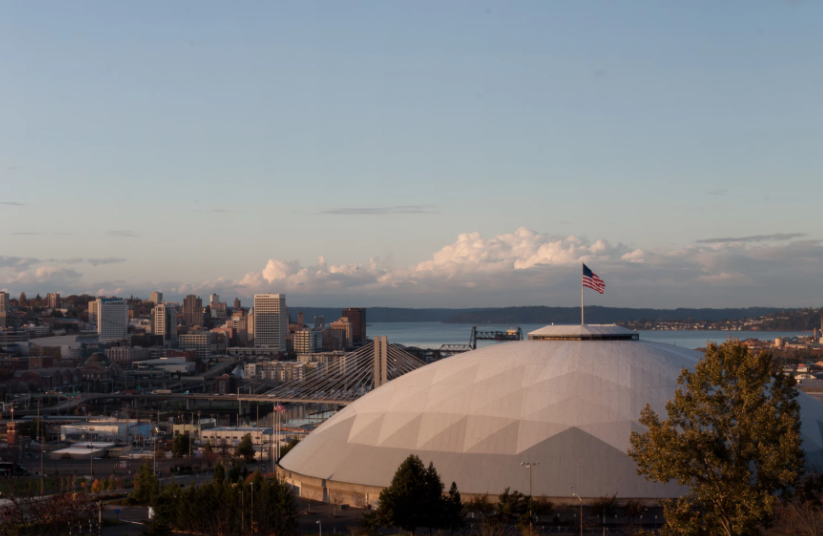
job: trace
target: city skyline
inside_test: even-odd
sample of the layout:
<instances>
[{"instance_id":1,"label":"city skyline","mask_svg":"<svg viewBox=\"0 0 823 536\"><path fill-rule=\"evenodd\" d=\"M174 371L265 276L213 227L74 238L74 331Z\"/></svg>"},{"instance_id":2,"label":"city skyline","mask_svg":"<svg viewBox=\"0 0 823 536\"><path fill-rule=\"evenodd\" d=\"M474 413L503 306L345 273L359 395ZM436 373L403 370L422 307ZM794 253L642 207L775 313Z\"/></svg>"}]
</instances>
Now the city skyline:
<instances>
[{"instance_id":1,"label":"city skyline","mask_svg":"<svg viewBox=\"0 0 823 536\"><path fill-rule=\"evenodd\" d=\"M791 1L587 4L583 3L417 2L336 4L245 2L240 6L205 1L99 5L7 3L0 31L0 69L5 108L0 127L0 288L11 292L141 296L160 290L173 302L192 294L250 300L254 293L282 293L304 306L476 307L579 304L579 263L586 262L609 284L605 295L586 300L594 306L658 307L818 306L823 298L823 237L818 205L823 195L818 148L823 140L822 72L814 68L823 49L816 22L823 17L823 4Z\"/></svg>"}]
</instances>

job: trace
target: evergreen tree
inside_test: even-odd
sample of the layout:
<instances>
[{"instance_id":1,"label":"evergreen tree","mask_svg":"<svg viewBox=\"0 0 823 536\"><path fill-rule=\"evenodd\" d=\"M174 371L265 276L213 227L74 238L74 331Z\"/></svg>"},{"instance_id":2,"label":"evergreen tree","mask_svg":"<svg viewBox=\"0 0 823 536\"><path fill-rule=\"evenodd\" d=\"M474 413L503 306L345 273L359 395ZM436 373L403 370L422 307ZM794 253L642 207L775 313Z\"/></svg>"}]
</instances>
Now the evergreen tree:
<instances>
[{"instance_id":1,"label":"evergreen tree","mask_svg":"<svg viewBox=\"0 0 823 536\"><path fill-rule=\"evenodd\" d=\"M288 441L286 445L281 448L280 453L281 458L285 457L300 441L299 439L293 438Z\"/></svg>"},{"instance_id":2,"label":"evergreen tree","mask_svg":"<svg viewBox=\"0 0 823 536\"><path fill-rule=\"evenodd\" d=\"M189 441L190 441L188 433L186 433L175 436L172 443L172 456L178 458L183 457L187 455L189 451Z\"/></svg>"},{"instance_id":3,"label":"evergreen tree","mask_svg":"<svg viewBox=\"0 0 823 536\"><path fill-rule=\"evenodd\" d=\"M217 462L219 463L215 466L214 473L214 482L218 483L222 483L225 478L225 469L222 462Z\"/></svg>"},{"instance_id":4,"label":"evergreen tree","mask_svg":"<svg viewBox=\"0 0 823 536\"><path fill-rule=\"evenodd\" d=\"M419 527L427 527L430 533L433 529L458 527L462 524L462 505L457 487L453 484L449 497L443 497L443 484L432 463L426 469L417 455L410 455L400 466L393 477L391 485L380 493L379 506L373 513L364 516L363 525L371 531L377 526L388 527L397 527L412 533Z\"/></svg>"},{"instance_id":5,"label":"evergreen tree","mask_svg":"<svg viewBox=\"0 0 823 536\"><path fill-rule=\"evenodd\" d=\"M800 435L799 407L794 379L781 373L769 352L754 354L738 343L730 342L718 347L711 344L693 372L684 369L678 379L679 386L672 401L667 403L668 420L663 421L647 404L639 421L649 430L641 434L632 431L629 454L637 464L639 474L650 480L661 482L675 481L690 488L689 493L675 500L664 501L665 535L697 535L722 534L726 536L755 535L772 520L780 494L790 490L798 481L804 467Z\"/></svg>"},{"instance_id":6,"label":"evergreen tree","mask_svg":"<svg viewBox=\"0 0 823 536\"><path fill-rule=\"evenodd\" d=\"M134 478L134 488L129 497L134 501L138 503L145 504L149 503L155 495L159 494L159 482L155 474L150 461L146 460L140 466Z\"/></svg>"},{"instance_id":7,"label":"evergreen tree","mask_svg":"<svg viewBox=\"0 0 823 536\"><path fill-rule=\"evenodd\" d=\"M18 301L18 306L19 306L23 307L28 305L27 298L25 292L21 292Z\"/></svg>"},{"instance_id":8,"label":"evergreen tree","mask_svg":"<svg viewBox=\"0 0 823 536\"><path fill-rule=\"evenodd\" d=\"M465 522L462 503L460 493L455 482L452 482L451 486L444 500L444 511L442 528L449 530L452 534L459 531L465 526Z\"/></svg>"},{"instance_id":9,"label":"evergreen tree","mask_svg":"<svg viewBox=\"0 0 823 536\"><path fill-rule=\"evenodd\" d=\"M240 443L236 448L235 455L243 458L247 462L249 462L255 458L255 452L250 434L245 434Z\"/></svg>"}]
</instances>

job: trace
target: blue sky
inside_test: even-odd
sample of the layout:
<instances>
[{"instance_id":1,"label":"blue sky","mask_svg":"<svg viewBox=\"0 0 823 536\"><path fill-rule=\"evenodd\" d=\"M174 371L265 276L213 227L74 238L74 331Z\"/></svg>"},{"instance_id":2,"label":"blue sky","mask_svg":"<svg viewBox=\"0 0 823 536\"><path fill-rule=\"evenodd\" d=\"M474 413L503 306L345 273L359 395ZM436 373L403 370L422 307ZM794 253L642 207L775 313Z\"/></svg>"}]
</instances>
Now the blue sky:
<instances>
[{"instance_id":1,"label":"blue sky","mask_svg":"<svg viewBox=\"0 0 823 536\"><path fill-rule=\"evenodd\" d=\"M170 294L188 291L249 295L256 291L284 291L302 304L463 305L576 304L579 262L588 260L611 285L600 304L633 306L818 305L823 293L815 278L823 268L820 213L823 130L821 3L772 0L663 2L469 2L251 2L70 2L0 1L0 287L11 291L141 293L160 287Z\"/></svg>"}]
</instances>

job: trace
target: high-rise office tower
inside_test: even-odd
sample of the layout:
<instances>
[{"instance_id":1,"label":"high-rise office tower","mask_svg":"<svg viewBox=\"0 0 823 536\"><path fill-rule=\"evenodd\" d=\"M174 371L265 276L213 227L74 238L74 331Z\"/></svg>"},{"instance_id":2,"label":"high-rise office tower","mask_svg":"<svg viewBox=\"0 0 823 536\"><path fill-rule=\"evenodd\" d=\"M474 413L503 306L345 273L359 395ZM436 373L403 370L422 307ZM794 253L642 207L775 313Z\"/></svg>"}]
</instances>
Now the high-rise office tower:
<instances>
[{"instance_id":1,"label":"high-rise office tower","mask_svg":"<svg viewBox=\"0 0 823 536\"><path fill-rule=\"evenodd\" d=\"M241 308L241 302L239 298L235 298L234 303L234 309L236 310Z\"/></svg>"},{"instance_id":2,"label":"high-rise office tower","mask_svg":"<svg viewBox=\"0 0 823 536\"><path fill-rule=\"evenodd\" d=\"M203 310L202 299L194 295L187 295L183 302L183 324L190 327L193 326L203 326Z\"/></svg>"},{"instance_id":3,"label":"high-rise office tower","mask_svg":"<svg viewBox=\"0 0 823 536\"><path fill-rule=\"evenodd\" d=\"M356 345L362 343L366 340L366 308L349 308L342 311L342 316L348 319L348 320L352 325L352 343Z\"/></svg>"},{"instance_id":4,"label":"high-rise office tower","mask_svg":"<svg viewBox=\"0 0 823 536\"><path fill-rule=\"evenodd\" d=\"M286 339L288 332L288 315L286 307L286 296L282 294L254 294L254 347L259 348L275 349L281 352L286 352Z\"/></svg>"},{"instance_id":5,"label":"high-rise office tower","mask_svg":"<svg viewBox=\"0 0 823 536\"><path fill-rule=\"evenodd\" d=\"M164 346L169 347L175 347L178 341L177 326L177 309L173 305L161 304L154 307L152 311L152 331L154 335L162 336Z\"/></svg>"},{"instance_id":6,"label":"high-rise office tower","mask_svg":"<svg viewBox=\"0 0 823 536\"><path fill-rule=\"evenodd\" d=\"M155 305L159 305L163 303L163 293L159 291L155 291L150 294L150 301L154 303Z\"/></svg>"},{"instance_id":7,"label":"high-rise office tower","mask_svg":"<svg viewBox=\"0 0 823 536\"><path fill-rule=\"evenodd\" d=\"M209 300L210 305L215 305L213 304L219 303L219 295L217 294L212 294L210 297L210 302Z\"/></svg>"},{"instance_id":8,"label":"high-rise office tower","mask_svg":"<svg viewBox=\"0 0 823 536\"><path fill-rule=\"evenodd\" d=\"M0 290L0 328L5 328L8 324L8 318L10 305L9 304L10 295L6 292Z\"/></svg>"},{"instance_id":9,"label":"high-rise office tower","mask_svg":"<svg viewBox=\"0 0 823 536\"><path fill-rule=\"evenodd\" d=\"M128 323L128 306L126 300L114 298L109 299L105 298L99 298L96 303L97 317L97 331L100 341L112 341L125 339L127 335Z\"/></svg>"},{"instance_id":10,"label":"high-rise office tower","mask_svg":"<svg viewBox=\"0 0 823 536\"><path fill-rule=\"evenodd\" d=\"M92 324L97 324L97 301L95 300L88 303L88 322Z\"/></svg>"},{"instance_id":11,"label":"high-rise office tower","mask_svg":"<svg viewBox=\"0 0 823 536\"><path fill-rule=\"evenodd\" d=\"M319 315L314 317L314 329L321 329L321 330L325 328L325 319L323 315Z\"/></svg>"},{"instance_id":12,"label":"high-rise office tower","mask_svg":"<svg viewBox=\"0 0 823 536\"><path fill-rule=\"evenodd\" d=\"M60 293L47 293L47 307L53 309L60 309L61 305Z\"/></svg>"},{"instance_id":13,"label":"high-rise office tower","mask_svg":"<svg viewBox=\"0 0 823 536\"><path fill-rule=\"evenodd\" d=\"M351 348L354 343L354 326L346 317L342 317L336 321L330 323L329 326L331 330L338 330L344 333L344 348Z\"/></svg>"},{"instance_id":14,"label":"high-rise office tower","mask_svg":"<svg viewBox=\"0 0 823 536\"><path fill-rule=\"evenodd\" d=\"M304 314L301 310L298 314L297 327L298 330L302 330L303 328Z\"/></svg>"}]
</instances>

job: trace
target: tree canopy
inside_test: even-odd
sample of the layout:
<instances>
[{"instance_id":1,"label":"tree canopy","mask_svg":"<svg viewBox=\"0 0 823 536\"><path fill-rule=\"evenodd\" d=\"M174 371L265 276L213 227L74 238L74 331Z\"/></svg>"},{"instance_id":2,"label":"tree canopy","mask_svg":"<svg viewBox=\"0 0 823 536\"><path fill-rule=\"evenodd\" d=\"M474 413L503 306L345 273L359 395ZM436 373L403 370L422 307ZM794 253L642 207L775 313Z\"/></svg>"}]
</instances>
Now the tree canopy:
<instances>
[{"instance_id":1,"label":"tree canopy","mask_svg":"<svg viewBox=\"0 0 823 536\"><path fill-rule=\"evenodd\" d=\"M253 460L255 456L255 452L250 434L245 434L241 440L240 444L236 447L235 455L243 458L247 462Z\"/></svg>"},{"instance_id":2,"label":"tree canopy","mask_svg":"<svg viewBox=\"0 0 823 536\"><path fill-rule=\"evenodd\" d=\"M754 535L771 523L779 497L790 491L798 482L804 468L804 457L801 448L799 410L794 379L781 373L769 352L755 355L738 343L730 342L718 347L711 344L693 372L684 369L678 379L679 386L672 401L667 404L668 420L663 420L647 405L641 413L640 422L649 430L643 433L631 432L629 454L638 465L638 474L657 482L675 481L691 490L679 499L665 501L666 535Z\"/></svg>"},{"instance_id":3,"label":"tree canopy","mask_svg":"<svg viewBox=\"0 0 823 536\"><path fill-rule=\"evenodd\" d=\"M417 455L410 455L400 466L393 477L391 485L380 493L379 506L372 514L366 514L366 525L389 527L394 526L413 533L419 527L427 527L430 533L433 529L448 529L454 531L459 530L464 524L460 494L455 483L452 484L448 494L444 496L444 486L432 463L426 468Z\"/></svg>"},{"instance_id":4,"label":"tree canopy","mask_svg":"<svg viewBox=\"0 0 823 536\"><path fill-rule=\"evenodd\" d=\"M186 456L189 452L189 444L190 440L188 432L175 436L172 443L172 453L174 457L178 458Z\"/></svg>"}]
</instances>

